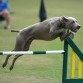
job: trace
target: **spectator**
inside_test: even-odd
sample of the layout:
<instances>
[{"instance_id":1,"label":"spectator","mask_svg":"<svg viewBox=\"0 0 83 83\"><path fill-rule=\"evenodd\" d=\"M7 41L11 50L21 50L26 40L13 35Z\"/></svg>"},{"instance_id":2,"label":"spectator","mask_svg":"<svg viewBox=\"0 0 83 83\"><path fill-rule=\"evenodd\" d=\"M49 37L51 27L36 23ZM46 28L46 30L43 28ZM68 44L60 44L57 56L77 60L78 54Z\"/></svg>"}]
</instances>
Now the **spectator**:
<instances>
[{"instance_id":1,"label":"spectator","mask_svg":"<svg viewBox=\"0 0 83 83\"><path fill-rule=\"evenodd\" d=\"M10 29L10 11L8 10L10 10L8 1L0 0L0 21L1 21L5 20L6 22L6 26L3 27L6 29Z\"/></svg>"}]
</instances>

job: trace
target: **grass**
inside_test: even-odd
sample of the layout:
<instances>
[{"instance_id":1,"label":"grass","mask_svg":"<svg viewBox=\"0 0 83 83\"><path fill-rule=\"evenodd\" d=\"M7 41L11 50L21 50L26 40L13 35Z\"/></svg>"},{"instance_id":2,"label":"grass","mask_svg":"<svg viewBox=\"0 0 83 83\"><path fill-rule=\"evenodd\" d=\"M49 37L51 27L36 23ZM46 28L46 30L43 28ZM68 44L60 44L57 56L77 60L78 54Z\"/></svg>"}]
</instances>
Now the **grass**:
<instances>
[{"instance_id":1,"label":"grass","mask_svg":"<svg viewBox=\"0 0 83 83\"><path fill-rule=\"evenodd\" d=\"M6 68L3 69L2 66L2 64L5 58L5 56L0 56L0 83L61 83L62 75L62 55L57 54L56 56L54 55L45 55L27 56L23 56L17 60L17 61L13 70L11 71L9 71L9 67L11 63L14 56L11 57ZM9 0L11 8L11 12L12 11L15 13L10 16L12 17L11 22L12 29L21 29L27 26L38 22L39 20L38 16L40 4L40 0ZM83 6L83 0L45 0L45 4L47 12L47 14L48 18L56 16L70 16L75 17L78 21L78 23L82 26L83 26L82 22L83 16L83 10L82 12ZM10 30L5 30L3 29L4 23L0 23L0 51L7 50L12 50L15 44L15 40L17 33L11 33ZM59 42L61 41L58 39L48 42L46 41L33 41L31 45L30 50L58 50L63 49L63 42ZM78 46L81 50L82 52L83 50L83 38L82 36L83 32L83 28L81 28L77 33L75 36L74 40L73 40ZM68 78L70 75L69 73ZM70 64L70 59L69 61ZM70 56L68 57L70 58Z\"/></svg>"}]
</instances>

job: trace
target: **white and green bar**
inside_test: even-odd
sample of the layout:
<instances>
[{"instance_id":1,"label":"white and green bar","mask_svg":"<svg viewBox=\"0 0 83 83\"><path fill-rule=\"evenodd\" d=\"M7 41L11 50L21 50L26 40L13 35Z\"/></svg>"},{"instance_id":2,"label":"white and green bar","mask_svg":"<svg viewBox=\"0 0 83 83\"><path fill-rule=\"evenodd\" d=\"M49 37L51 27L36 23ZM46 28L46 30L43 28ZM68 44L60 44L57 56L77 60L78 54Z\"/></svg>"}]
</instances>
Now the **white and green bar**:
<instances>
[{"instance_id":1,"label":"white and green bar","mask_svg":"<svg viewBox=\"0 0 83 83\"><path fill-rule=\"evenodd\" d=\"M19 55L24 54L22 55L27 55L40 54L63 54L64 52L64 50L56 50L52 51L6 51L0 52L0 55Z\"/></svg>"}]
</instances>

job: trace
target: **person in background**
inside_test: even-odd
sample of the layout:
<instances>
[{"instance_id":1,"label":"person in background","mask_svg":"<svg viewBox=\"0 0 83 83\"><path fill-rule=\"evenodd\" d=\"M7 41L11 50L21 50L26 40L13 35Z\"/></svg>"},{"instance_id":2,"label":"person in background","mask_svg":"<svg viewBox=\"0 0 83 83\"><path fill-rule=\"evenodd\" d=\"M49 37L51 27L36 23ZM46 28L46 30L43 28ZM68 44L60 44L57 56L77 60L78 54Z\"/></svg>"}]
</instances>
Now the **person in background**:
<instances>
[{"instance_id":1,"label":"person in background","mask_svg":"<svg viewBox=\"0 0 83 83\"><path fill-rule=\"evenodd\" d=\"M10 9L8 1L0 0L0 21L6 20L4 21L6 21L6 25L3 27L6 29L10 29Z\"/></svg>"}]
</instances>

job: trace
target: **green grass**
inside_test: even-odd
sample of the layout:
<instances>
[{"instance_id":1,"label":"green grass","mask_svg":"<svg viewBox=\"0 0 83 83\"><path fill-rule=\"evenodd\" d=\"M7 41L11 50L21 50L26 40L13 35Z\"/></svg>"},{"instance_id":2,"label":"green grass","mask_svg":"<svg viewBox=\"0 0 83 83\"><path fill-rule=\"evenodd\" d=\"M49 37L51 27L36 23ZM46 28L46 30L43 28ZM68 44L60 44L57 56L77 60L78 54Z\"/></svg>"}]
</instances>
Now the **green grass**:
<instances>
[{"instance_id":1,"label":"green grass","mask_svg":"<svg viewBox=\"0 0 83 83\"><path fill-rule=\"evenodd\" d=\"M56 56L54 55L41 55L23 56L17 60L17 61L13 70L11 71L9 71L9 67L11 63L14 56L11 57L6 68L3 69L2 66L2 64L5 58L5 56L0 56L0 83L61 83L62 75L62 55L57 54ZM29 25L39 22L39 20L38 16L40 4L40 0L9 0L11 7L11 11L12 11L15 13L10 16L12 17L11 22L12 29L21 29ZM48 18L56 16L70 16L75 17L78 21L78 22L82 27L83 25L82 21L83 17L83 0L45 0L45 4L47 12L47 14ZM11 50L14 48L15 42L16 37L17 33L11 33L10 30L5 30L3 29L4 23L0 23L0 51ZM52 41L46 42L48 41L36 41L38 40L33 41L31 45L30 50L58 50L63 49L63 42L59 42L61 41L58 39ZM83 36L82 38L83 32L83 28L81 28L77 33L75 36L74 40L73 40L78 46L81 50L82 52L83 50ZM68 79L70 75L69 73L68 77ZM67 68L70 69L70 68L71 67ZM70 64L70 61L69 59L69 61ZM71 54L70 52L69 54ZM70 56L68 57L70 58Z\"/></svg>"}]
</instances>

